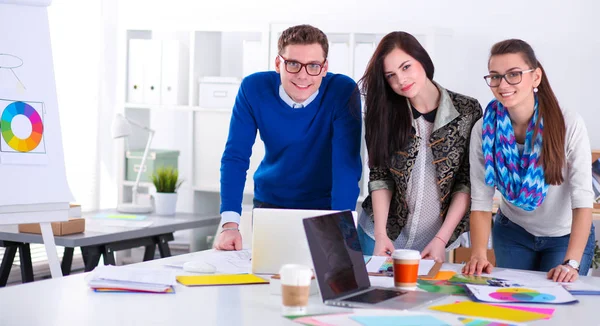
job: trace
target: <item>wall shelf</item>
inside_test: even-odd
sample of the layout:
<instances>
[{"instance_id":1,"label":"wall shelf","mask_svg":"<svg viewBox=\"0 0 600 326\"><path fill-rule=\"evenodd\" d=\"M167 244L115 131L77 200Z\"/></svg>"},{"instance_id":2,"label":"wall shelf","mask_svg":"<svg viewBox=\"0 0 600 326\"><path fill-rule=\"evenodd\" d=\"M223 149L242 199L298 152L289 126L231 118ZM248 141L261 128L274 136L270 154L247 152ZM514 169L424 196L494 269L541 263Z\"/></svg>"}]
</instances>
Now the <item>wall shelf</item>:
<instances>
[{"instance_id":1,"label":"wall shelf","mask_svg":"<svg viewBox=\"0 0 600 326\"><path fill-rule=\"evenodd\" d=\"M203 112L214 112L231 114L233 108L206 108L198 106L176 105L152 105L140 103L141 104L133 103L125 103L124 106L125 109L139 109L146 110L169 111L173 111L196 112L194 111Z\"/></svg>"},{"instance_id":2,"label":"wall shelf","mask_svg":"<svg viewBox=\"0 0 600 326\"><path fill-rule=\"evenodd\" d=\"M140 182L138 185L138 187L142 187L147 188L154 187L154 184L151 182ZM133 187L135 183L135 181L124 180L122 183L123 186Z\"/></svg>"},{"instance_id":3,"label":"wall shelf","mask_svg":"<svg viewBox=\"0 0 600 326\"><path fill-rule=\"evenodd\" d=\"M120 111L126 116L157 131L151 147L155 149L180 150L178 171L186 183L179 191L177 211L218 214L220 202L219 198L220 162L228 135L232 105L210 108L206 105L200 106L199 80L209 77L218 77L239 80L253 72L272 70L277 52L278 37L284 29L297 23L268 23L234 28L224 21L219 29L214 22L203 29L202 23L196 24L189 30L177 31L145 26L140 29L130 26L122 32L120 58L120 84L123 88ZM357 81L362 77L368 61L381 38L390 31L397 30L398 25L380 23L363 28L352 24L342 24L326 22L310 22L315 26L319 26L328 36L330 43L330 72L346 74ZM170 93L170 103L162 103L163 96L154 96L148 101L141 97L131 98L130 68L140 64L133 59L129 46L131 40L146 40L160 42L163 54L168 49L165 44L177 45L178 55L170 54L170 58L179 58L177 62L161 60L160 64L143 66L162 70L161 76L176 71L178 89L176 98ZM444 74L443 54L452 46L451 38L452 34L445 30L434 28L407 28L408 32L412 33L422 44L436 63L436 75ZM247 175L243 205L251 205L254 185L252 177L264 155L264 145L257 134ZM144 148L147 137L143 130L134 130L134 134L127 139L128 144L119 148L116 157L119 167L118 180L125 180L125 148ZM361 151L364 164L360 183L359 206L368 194L368 179L369 173L363 126L363 141ZM119 186L119 203L129 198L123 193L131 190L132 181L120 181ZM139 185L151 194L155 188L149 183ZM154 56L143 51L142 60ZM159 89L165 93L163 85ZM156 50L161 47L155 44Z\"/></svg>"}]
</instances>

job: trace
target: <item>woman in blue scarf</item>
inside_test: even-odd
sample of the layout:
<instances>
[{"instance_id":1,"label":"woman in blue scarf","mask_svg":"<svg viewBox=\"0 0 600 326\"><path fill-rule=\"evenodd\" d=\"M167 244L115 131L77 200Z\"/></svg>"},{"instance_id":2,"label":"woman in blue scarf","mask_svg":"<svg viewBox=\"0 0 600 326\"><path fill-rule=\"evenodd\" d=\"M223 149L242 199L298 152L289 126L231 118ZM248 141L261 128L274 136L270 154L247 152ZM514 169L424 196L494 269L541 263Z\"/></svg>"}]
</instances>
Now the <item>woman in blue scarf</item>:
<instances>
[{"instance_id":1,"label":"woman in blue scarf","mask_svg":"<svg viewBox=\"0 0 600 326\"><path fill-rule=\"evenodd\" d=\"M470 227L473 255L462 271L468 274L490 273L493 268L485 255L492 222L492 205L495 188L502 196L492 229L493 247L498 267L543 271L548 272L548 278L558 282L570 282L587 273L591 264L595 242L592 214L593 201L590 146L584 122L577 114L562 110L551 88L546 74L530 45L521 40L512 39L497 43L492 48L488 64L489 74L484 77L496 99L489 103L482 119L476 123L472 131L470 148L472 199Z\"/></svg>"}]
</instances>

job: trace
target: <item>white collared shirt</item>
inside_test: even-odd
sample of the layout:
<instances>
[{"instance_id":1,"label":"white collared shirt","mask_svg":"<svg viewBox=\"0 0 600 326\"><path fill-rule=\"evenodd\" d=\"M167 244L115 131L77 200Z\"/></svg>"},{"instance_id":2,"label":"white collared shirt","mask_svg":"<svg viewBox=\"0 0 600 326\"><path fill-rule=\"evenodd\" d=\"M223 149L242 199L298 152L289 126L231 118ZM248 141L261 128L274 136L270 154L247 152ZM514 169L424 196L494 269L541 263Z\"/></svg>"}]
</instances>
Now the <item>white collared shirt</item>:
<instances>
[{"instance_id":1,"label":"white collared shirt","mask_svg":"<svg viewBox=\"0 0 600 326\"><path fill-rule=\"evenodd\" d=\"M293 100L285 91L282 84L279 87L279 95L282 100L291 107L295 109L297 109L305 107L311 103L317 96L319 92L319 90L318 90L309 97L302 103L298 103Z\"/></svg>"}]
</instances>

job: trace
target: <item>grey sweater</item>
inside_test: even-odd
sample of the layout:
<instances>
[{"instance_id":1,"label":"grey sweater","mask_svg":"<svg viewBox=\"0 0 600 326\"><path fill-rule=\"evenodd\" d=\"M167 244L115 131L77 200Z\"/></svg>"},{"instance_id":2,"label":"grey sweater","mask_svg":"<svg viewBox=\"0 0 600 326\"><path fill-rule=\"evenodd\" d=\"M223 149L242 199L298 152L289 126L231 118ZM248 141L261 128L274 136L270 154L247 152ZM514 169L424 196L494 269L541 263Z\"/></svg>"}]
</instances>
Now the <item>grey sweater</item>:
<instances>
[{"instance_id":1,"label":"grey sweater","mask_svg":"<svg viewBox=\"0 0 600 326\"><path fill-rule=\"evenodd\" d=\"M563 171L564 182L558 186L550 185L544 203L533 211L526 211L508 202L502 196L499 207L503 214L513 222L519 225L535 236L549 236L556 237L570 234L572 221L572 209L593 207L592 175L591 166L591 150L587 131L583 119L576 113L563 110L566 127L565 149L566 161ZM482 151L482 118L474 126L471 134L470 153L471 211L492 211L493 200L495 189L485 183L485 174L484 159Z\"/></svg>"}]
</instances>

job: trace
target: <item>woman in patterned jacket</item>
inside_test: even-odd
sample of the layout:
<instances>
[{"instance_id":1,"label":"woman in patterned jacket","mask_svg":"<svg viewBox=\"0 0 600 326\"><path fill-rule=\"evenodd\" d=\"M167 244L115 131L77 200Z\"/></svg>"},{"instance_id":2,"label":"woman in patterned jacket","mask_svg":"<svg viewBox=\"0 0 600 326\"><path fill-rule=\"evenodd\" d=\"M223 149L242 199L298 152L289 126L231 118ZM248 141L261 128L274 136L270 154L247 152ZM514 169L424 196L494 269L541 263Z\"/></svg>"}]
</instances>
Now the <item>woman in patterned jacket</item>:
<instances>
[{"instance_id":1,"label":"woman in patterned jacket","mask_svg":"<svg viewBox=\"0 0 600 326\"><path fill-rule=\"evenodd\" d=\"M361 85L365 98L365 133L370 170L369 195L364 202L358 229L364 254L388 255L396 248L421 250L421 257L444 261L446 248L452 248L459 235L468 227L470 199L469 164L469 150L470 132L473 125L481 116L481 107L477 100L445 89L433 81L434 66L428 54L414 36L404 32L392 32L382 39L369 63L365 74L361 80Z\"/></svg>"},{"instance_id":2,"label":"woman in patterned jacket","mask_svg":"<svg viewBox=\"0 0 600 326\"><path fill-rule=\"evenodd\" d=\"M470 151L472 192L471 238L472 244L471 258L462 271L469 274L492 271L492 267L485 255L491 226L493 196L496 188L502 196L492 229L493 246L497 265L501 267L549 272L548 277L559 282L575 281L579 274L586 275L592 261L595 241L592 219L593 200L590 144L585 124L580 116L575 113L561 109L548 81L548 77L530 45L521 40L512 39L497 43L492 47L488 63L489 75L484 77L496 99L490 102L482 119L473 128Z\"/></svg>"}]
</instances>

